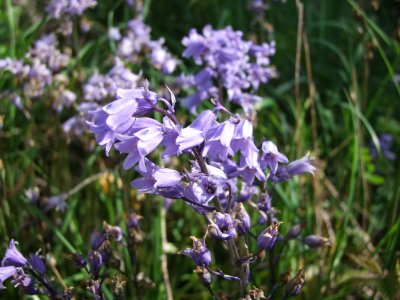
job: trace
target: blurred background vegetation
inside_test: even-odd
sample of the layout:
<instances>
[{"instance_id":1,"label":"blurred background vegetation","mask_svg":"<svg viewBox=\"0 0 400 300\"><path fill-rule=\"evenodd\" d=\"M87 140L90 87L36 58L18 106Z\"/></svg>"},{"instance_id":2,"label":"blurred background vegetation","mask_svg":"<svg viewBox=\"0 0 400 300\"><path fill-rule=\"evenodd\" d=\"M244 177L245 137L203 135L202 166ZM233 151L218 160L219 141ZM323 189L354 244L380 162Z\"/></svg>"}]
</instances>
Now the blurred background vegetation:
<instances>
[{"instance_id":1,"label":"blurred background vegetation","mask_svg":"<svg viewBox=\"0 0 400 300\"><path fill-rule=\"evenodd\" d=\"M317 234L330 238L331 246L312 250L293 240L285 246L276 275L305 266L306 282L299 299L400 299L400 204L400 161L398 157L400 142L400 85L393 79L400 70L400 2L393 0L342 0L267 1L268 7L264 15L257 17L246 9L248 0L171 0L167 1L145 0L143 14L155 37L164 37L170 51L179 57L184 49L181 40L192 27L201 30L207 23L218 29L229 25L244 32L246 38L260 42L276 40L277 52L272 61L280 75L261 88L262 101L258 114L256 136L258 140L270 139L292 160L310 151L316 160L318 171L314 178L305 176L280 186L273 196L273 204L278 211L277 217L282 221L281 231L284 235L294 224L303 224L302 235ZM144 277L142 295L144 299L165 299L165 288L161 270L163 209L162 199L140 195L129 187L129 182L136 176L134 171L122 172L122 157L112 152L107 159L101 149L96 148L92 136L88 134L77 140L65 139L60 124L74 112L55 113L46 99L30 104L29 118L8 101L0 99L0 218L1 254L11 237L18 240L23 251L50 253L57 260L53 268L58 271L66 284L86 298L84 288L76 284L87 276L82 272L77 274L67 256L74 251L87 252L90 231L102 228L103 222L124 227L129 212L134 211L143 216L141 223L144 240L139 249L138 266ZM171 205L166 214L166 228L168 243L164 247L167 254L170 279L175 299L207 299L210 295L199 283L191 262L176 252L190 245L189 235L201 236L205 222L179 201ZM22 57L35 39L52 28L53 22L43 19L43 1L2 0L0 14L0 56ZM107 27L122 26L134 16L133 11L121 1L101 1L84 15L95 24L95 32L84 38L75 50L80 62L73 63L74 67L89 72L95 67L102 71L106 70L116 47L107 41ZM87 178L94 180L68 198L66 211L44 211L26 198L25 190L38 185L42 199L67 192ZM252 280L258 288L269 291L272 272L264 259L254 269ZM398 156L390 161L378 147L378 156L373 155L381 134L390 134L393 138L392 152ZM173 80L145 70L143 76L150 78L154 91L164 83L173 84ZM210 242L217 262L224 261L225 250ZM217 281L216 288L228 296L231 282ZM9 76L1 74L0 92L13 84ZM11 288L0 293L0 298L11 299L17 296ZM189 70L194 66L182 58L181 71ZM254 232L259 232L264 228L255 224L258 217L253 215ZM128 295L134 294L132 283L127 283ZM130 259L126 249L121 249L125 259Z\"/></svg>"}]
</instances>

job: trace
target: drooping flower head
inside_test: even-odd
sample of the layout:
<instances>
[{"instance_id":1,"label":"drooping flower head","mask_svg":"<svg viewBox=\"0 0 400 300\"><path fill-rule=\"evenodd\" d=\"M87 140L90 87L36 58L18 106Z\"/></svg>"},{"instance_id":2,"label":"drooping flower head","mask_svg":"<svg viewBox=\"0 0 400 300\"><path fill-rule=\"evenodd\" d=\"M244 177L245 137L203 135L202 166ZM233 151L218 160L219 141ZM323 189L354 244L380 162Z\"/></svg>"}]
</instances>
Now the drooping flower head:
<instances>
[{"instance_id":1,"label":"drooping flower head","mask_svg":"<svg viewBox=\"0 0 400 300\"><path fill-rule=\"evenodd\" d=\"M4 256L3 260L1 261L1 265L4 266L24 267L26 265L27 261L27 260L20 252L16 247L17 242L13 240L11 240Z\"/></svg>"},{"instance_id":2,"label":"drooping flower head","mask_svg":"<svg viewBox=\"0 0 400 300\"><path fill-rule=\"evenodd\" d=\"M204 239L197 239L196 237L192 236L191 237L192 241L193 239L193 247L191 248L185 249L179 253L187 256L193 259L196 265L202 267L206 267L210 265L211 261L211 253L207 247L206 247Z\"/></svg>"},{"instance_id":3,"label":"drooping flower head","mask_svg":"<svg viewBox=\"0 0 400 300\"><path fill-rule=\"evenodd\" d=\"M278 227L280 226L281 222L275 222L264 230L259 236L257 239L257 247L264 250L271 249L274 245L278 235Z\"/></svg>"}]
</instances>

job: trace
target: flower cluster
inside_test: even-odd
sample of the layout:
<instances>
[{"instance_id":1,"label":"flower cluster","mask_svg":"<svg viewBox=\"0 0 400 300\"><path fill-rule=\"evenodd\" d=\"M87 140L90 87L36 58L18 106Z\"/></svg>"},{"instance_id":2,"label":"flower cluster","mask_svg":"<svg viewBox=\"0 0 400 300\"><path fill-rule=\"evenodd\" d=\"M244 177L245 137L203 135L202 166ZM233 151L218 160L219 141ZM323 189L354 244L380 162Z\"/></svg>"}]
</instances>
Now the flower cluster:
<instances>
[{"instance_id":1,"label":"flower cluster","mask_svg":"<svg viewBox=\"0 0 400 300\"><path fill-rule=\"evenodd\" d=\"M25 63L21 60L15 60L10 58L0 59L0 71L9 71L22 82L22 84L25 96L31 98L36 98L43 95L45 88L51 85L55 82L59 83L59 89L73 96L66 96L70 99L66 104L73 102L75 98L72 91L66 90L60 72L65 66L69 64L70 58L70 54L66 52L62 52L57 48L58 44L55 34L51 34L40 37L32 46L25 56L27 63Z\"/></svg>"},{"instance_id":2,"label":"flower cluster","mask_svg":"<svg viewBox=\"0 0 400 300\"><path fill-rule=\"evenodd\" d=\"M194 75L189 76L183 75L178 79L178 83L185 87L195 88L196 92L185 99L182 104L194 112L197 106L206 99L211 98L217 99L219 102L230 101L235 103L242 107L246 112L254 110L253 104L261 99L253 93L258 90L261 83L266 83L270 79L276 75L274 69L270 64L270 58L275 52L275 43L257 45L250 41L243 40L243 33L239 31L234 31L230 26L219 30L215 30L207 24L200 35L195 29L191 30L188 36L184 38L182 42L186 48L183 53L183 57L188 58L193 58L196 64L204 67Z\"/></svg>"},{"instance_id":3,"label":"flower cluster","mask_svg":"<svg viewBox=\"0 0 400 300\"><path fill-rule=\"evenodd\" d=\"M96 0L51 0L46 9L46 10L52 18L58 19L63 16L69 16L80 15L87 9L96 6L97 2Z\"/></svg>"},{"instance_id":4,"label":"flower cluster","mask_svg":"<svg viewBox=\"0 0 400 300\"><path fill-rule=\"evenodd\" d=\"M4 283L7 279L12 278L11 283L18 290L21 295L31 295L42 294L46 295L51 299L72 299L72 293L70 289L59 292L47 275L47 268L41 257L36 254L30 254L29 259L23 256L16 246L18 243L12 239L1 262L0 271L0 289L4 289Z\"/></svg>"},{"instance_id":5,"label":"flower cluster","mask_svg":"<svg viewBox=\"0 0 400 300\"><path fill-rule=\"evenodd\" d=\"M137 63L141 61L143 57L147 57L153 66L158 70L165 74L170 74L175 70L179 61L164 47L164 39L154 40L151 39L151 28L142 22L141 18L137 18L128 22L126 33L122 36L115 27L110 33L111 38L118 42L118 48L117 55L133 63Z\"/></svg>"},{"instance_id":6,"label":"flower cluster","mask_svg":"<svg viewBox=\"0 0 400 300\"><path fill-rule=\"evenodd\" d=\"M274 216L274 211L271 206L271 193L274 185L288 180L297 175L304 173L314 173L315 169L309 156L290 162L286 156L279 152L275 144L270 141L264 141L259 148L253 139L253 124L248 118L233 114L220 104L216 104L215 109L202 111L187 127L180 123L175 113L176 98L171 92L168 100L151 91L146 87L141 88L116 90L116 99L107 105L94 111L92 120L88 123L91 129L95 133L97 142L105 149L107 155L113 146L119 152L127 155L123 165L125 169L135 167L141 177L131 182L131 186L145 193L158 194L170 199L181 199L197 212L203 216L208 224L205 236L200 239L193 237L193 247L180 252L193 259L199 268L198 273L226 279L240 281L242 285L247 286L249 273L248 261L256 258L260 252L271 249L278 239L278 228L280 223ZM233 259L243 265L236 275L227 275L220 270L216 271L211 269L212 255L206 244L207 235L227 244L234 256ZM254 255L245 255L236 243L236 237L247 236L251 226L251 221L244 205L258 209L262 223L268 226L260 234L257 240L258 249ZM160 147L164 148L160 156L166 163L169 156L188 154L194 158L189 161L190 167L181 172L177 170L160 166L151 161L147 156ZM160 122L150 116L155 112L161 113L163 117ZM253 203L254 198L261 199L257 204ZM309 243L309 239L305 239L305 244Z\"/></svg>"}]
</instances>

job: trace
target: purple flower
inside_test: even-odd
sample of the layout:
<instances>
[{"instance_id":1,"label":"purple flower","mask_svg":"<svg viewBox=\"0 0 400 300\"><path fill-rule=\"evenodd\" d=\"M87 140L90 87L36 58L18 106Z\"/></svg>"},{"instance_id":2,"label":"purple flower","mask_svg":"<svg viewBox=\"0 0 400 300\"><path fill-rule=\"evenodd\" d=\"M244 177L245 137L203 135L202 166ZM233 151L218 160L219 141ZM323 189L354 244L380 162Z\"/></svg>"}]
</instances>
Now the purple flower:
<instances>
[{"instance_id":1,"label":"purple flower","mask_svg":"<svg viewBox=\"0 0 400 300\"><path fill-rule=\"evenodd\" d=\"M50 16L57 19L61 18L62 15L69 15L71 16L76 15L80 15L87 9L93 7L97 4L96 0L51 0L46 9Z\"/></svg>"},{"instance_id":2,"label":"purple flower","mask_svg":"<svg viewBox=\"0 0 400 300\"><path fill-rule=\"evenodd\" d=\"M96 251L90 250L88 254L88 259L90 267L90 273L96 278L97 278L101 269L103 263L103 259L101 254L100 253Z\"/></svg>"},{"instance_id":3,"label":"purple flower","mask_svg":"<svg viewBox=\"0 0 400 300\"><path fill-rule=\"evenodd\" d=\"M302 174L307 172L308 173L314 174L316 170L315 166L312 164L312 160L310 159L309 155L307 155L302 158L294 161L285 166L279 166L275 174L271 174L273 175L269 179L274 183L279 183L285 181L286 181L297 175Z\"/></svg>"},{"instance_id":4,"label":"purple flower","mask_svg":"<svg viewBox=\"0 0 400 300\"><path fill-rule=\"evenodd\" d=\"M274 245L278 235L278 227L279 227L281 223L279 222L275 222L264 230L259 236L257 239L257 247L264 250L271 249Z\"/></svg>"},{"instance_id":5,"label":"purple flower","mask_svg":"<svg viewBox=\"0 0 400 300\"><path fill-rule=\"evenodd\" d=\"M143 163L141 163L135 168L143 177L135 180L131 182L131 186L138 189L139 191L147 193L158 193L166 196L168 195L172 198L179 198L181 193L181 189L179 185L182 177L179 172L172 169L165 168L161 168L157 166L148 160L144 158ZM171 197L174 195L176 197Z\"/></svg>"},{"instance_id":6,"label":"purple flower","mask_svg":"<svg viewBox=\"0 0 400 300\"><path fill-rule=\"evenodd\" d=\"M269 167L272 174L276 173L278 167L278 163L289 163L289 162L286 156L278 152L278 150L275 144L270 141L267 141L262 144L262 151L263 153L261 157L261 160L260 164L262 169L264 169L268 166Z\"/></svg>"},{"instance_id":7,"label":"purple flower","mask_svg":"<svg viewBox=\"0 0 400 300\"><path fill-rule=\"evenodd\" d=\"M9 244L9 246L7 250L1 263L1 266L5 267L6 266L23 267L27 264L27 259L22 255L16 247L17 242L12 239Z\"/></svg>"},{"instance_id":8,"label":"purple flower","mask_svg":"<svg viewBox=\"0 0 400 300\"><path fill-rule=\"evenodd\" d=\"M74 263L74 264L77 269L81 269L85 267L87 263L85 257L82 255L78 253L75 253L70 256L70 257Z\"/></svg>"},{"instance_id":9,"label":"purple flower","mask_svg":"<svg viewBox=\"0 0 400 300\"><path fill-rule=\"evenodd\" d=\"M185 128L180 130L179 135L176 140L177 145L178 145L181 152L188 149L192 148L201 144L204 140L205 135L215 121L216 116L213 112L209 110L205 110L193 121L191 125Z\"/></svg>"},{"instance_id":10,"label":"purple flower","mask_svg":"<svg viewBox=\"0 0 400 300\"><path fill-rule=\"evenodd\" d=\"M104 222L103 226L104 228L105 233L110 237L111 237L116 241L121 241L123 236L122 230L120 226L113 226L108 224Z\"/></svg>"},{"instance_id":11,"label":"purple flower","mask_svg":"<svg viewBox=\"0 0 400 300\"><path fill-rule=\"evenodd\" d=\"M240 233L247 233L249 230L251 225L251 221L250 217L245 208L243 204L244 203L237 203L234 208L233 213L234 211L234 219L239 221L239 224L238 222L237 227Z\"/></svg>"},{"instance_id":12,"label":"purple flower","mask_svg":"<svg viewBox=\"0 0 400 300\"><path fill-rule=\"evenodd\" d=\"M121 39L121 34L118 28L116 27L110 27L108 30L108 35L110 39L115 40L117 41Z\"/></svg>"},{"instance_id":13,"label":"purple flower","mask_svg":"<svg viewBox=\"0 0 400 300\"><path fill-rule=\"evenodd\" d=\"M212 235L218 239L225 240L229 240L233 238L236 234L236 230L235 228L237 224L236 223L229 214L225 213L218 212L214 212L213 217L214 220L211 220L211 224L209 225L209 229Z\"/></svg>"},{"instance_id":14,"label":"purple flower","mask_svg":"<svg viewBox=\"0 0 400 300\"><path fill-rule=\"evenodd\" d=\"M396 157L395 153L391 151L391 149L393 145L393 137L391 134L385 133L386 134L381 134L379 137L379 143L380 149L384 157L392 161L396 159ZM370 153L373 160L376 160L378 157L378 150L376 146L372 141L370 144Z\"/></svg>"},{"instance_id":15,"label":"purple flower","mask_svg":"<svg viewBox=\"0 0 400 300\"><path fill-rule=\"evenodd\" d=\"M205 144L203 150L203 156L207 157L211 160L226 160L228 155L233 156L233 151L230 146L233 136L235 129L235 125L229 120L215 126L207 131Z\"/></svg>"},{"instance_id":16,"label":"purple flower","mask_svg":"<svg viewBox=\"0 0 400 300\"><path fill-rule=\"evenodd\" d=\"M133 136L127 135L118 135L119 142L115 144L115 148L121 153L129 153L124 162L124 169L128 169L132 167L147 155L155 150L158 145L160 144L163 139L163 131L160 123L154 120L154 122L151 127L144 128L134 133L133 132ZM135 119L139 123L141 119ZM147 123L150 125L150 122Z\"/></svg>"},{"instance_id":17,"label":"purple flower","mask_svg":"<svg viewBox=\"0 0 400 300\"><path fill-rule=\"evenodd\" d=\"M87 83L83 87L84 100L89 101L101 101L105 99L113 96L115 92L115 87L111 78L100 74L96 71L90 78Z\"/></svg>"},{"instance_id":18,"label":"purple flower","mask_svg":"<svg viewBox=\"0 0 400 300\"><path fill-rule=\"evenodd\" d=\"M308 246L312 249L318 248L327 245L331 244L330 243L329 239L320 236L314 235L308 235L310 236L306 236L303 240L303 243Z\"/></svg>"},{"instance_id":19,"label":"purple flower","mask_svg":"<svg viewBox=\"0 0 400 300\"><path fill-rule=\"evenodd\" d=\"M253 96L255 90L259 88L260 84L266 82L271 78L275 76L275 71L270 65L269 57L273 55L275 51L274 43L260 45L256 45L251 42L242 39L243 33L239 31L235 31L230 27L218 30L214 30L208 25L204 27L202 34L193 29L189 31L189 36L184 38L182 42L186 48L183 53L183 57L193 58L196 64L202 65L203 69L196 74L191 82L185 82L196 88L196 91L185 99L183 104L193 112L201 101L208 98L217 98L220 102L228 101L232 101L243 107L245 111L249 111L254 110L254 102L261 98ZM219 89L221 92L226 91L227 99L220 99Z\"/></svg>"},{"instance_id":20,"label":"purple flower","mask_svg":"<svg viewBox=\"0 0 400 300\"><path fill-rule=\"evenodd\" d=\"M11 277L15 275L17 271L17 268L13 266L1 266L0 269L0 289L5 289L4 284L3 286L4 281Z\"/></svg>"},{"instance_id":21,"label":"purple flower","mask_svg":"<svg viewBox=\"0 0 400 300\"><path fill-rule=\"evenodd\" d=\"M30 259L28 259L28 261L32 268L37 272L41 274L45 274L47 271L46 265L44 263L42 259L42 258L35 254L30 254Z\"/></svg>"},{"instance_id":22,"label":"purple flower","mask_svg":"<svg viewBox=\"0 0 400 300\"><path fill-rule=\"evenodd\" d=\"M38 288L35 287L35 282L33 278L24 273L23 269L19 269L14 276L14 278L11 282L14 287L18 289L20 294L24 294L33 295L37 294L39 292Z\"/></svg>"},{"instance_id":23,"label":"purple flower","mask_svg":"<svg viewBox=\"0 0 400 300\"><path fill-rule=\"evenodd\" d=\"M204 238L202 239L198 239L192 235L191 239L193 240L193 246L191 249L189 248L182 251L179 253L185 255L193 259L196 265L202 267L206 267L210 265L211 261L211 253L205 244Z\"/></svg>"},{"instance_id":24,"label":"purple flower","mask_svg":"<svg viewBox=\"0 0 400 300\"><path fill-rule=\"evenodd\" d=\"M92 251L93 250L98 250L106 240L106 236L104 234L97 231L93 231L91 234L90 239L90 243Z\"/></svg>"}]
</instances>

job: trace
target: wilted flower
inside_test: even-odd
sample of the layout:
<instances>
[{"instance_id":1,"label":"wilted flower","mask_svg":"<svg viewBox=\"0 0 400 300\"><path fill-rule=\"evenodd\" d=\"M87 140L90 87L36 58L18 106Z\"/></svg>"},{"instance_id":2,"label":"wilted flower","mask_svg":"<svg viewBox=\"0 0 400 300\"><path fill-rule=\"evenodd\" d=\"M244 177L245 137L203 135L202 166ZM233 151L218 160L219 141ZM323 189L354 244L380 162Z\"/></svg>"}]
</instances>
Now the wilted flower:
<instances>
[{"instance_id":1,"label":"wilted flower","mask_svg":"<svg viewBox=\"0 0 400 300\"><path fill-rule=\"evenodd\" d=\"M295 296L299 294L305 282L305 278L304 271L303 269L300 269L294 278L290 280L286 286L285 291L285 297Z\"/></svg>"},{"instance_id":2,"label":"wilted flower","mask_svg":"<svg viewBox=\"0 0 400 300\"><path fill-rule=\"evenodd\" d=\"M103 226L104 230L107 235L113 238L117 241L121 241L123 236L121 227L119 226L114 226L110 225L105 222L104 221Z\"/></svg>"},{"instance_id":3,"label":"wilted flower","mask_svg":"<svg viewBox=\"0 0 400 300\"><path fill-rule=\"evenodd\" d=\"M250 216L248 214L243 204L244 203L237 203L234 208L233 213L234 211L234 219L239 221L240 223L237 224L237 229L238 227L239 232L243 233L247 233L249 231L251 224Z\"/></svg>"}]
</instances>

